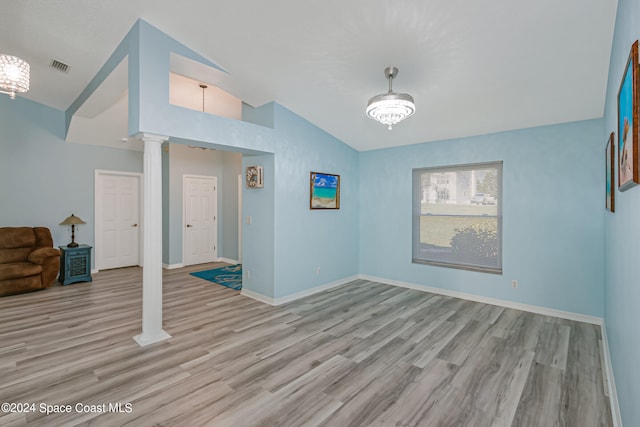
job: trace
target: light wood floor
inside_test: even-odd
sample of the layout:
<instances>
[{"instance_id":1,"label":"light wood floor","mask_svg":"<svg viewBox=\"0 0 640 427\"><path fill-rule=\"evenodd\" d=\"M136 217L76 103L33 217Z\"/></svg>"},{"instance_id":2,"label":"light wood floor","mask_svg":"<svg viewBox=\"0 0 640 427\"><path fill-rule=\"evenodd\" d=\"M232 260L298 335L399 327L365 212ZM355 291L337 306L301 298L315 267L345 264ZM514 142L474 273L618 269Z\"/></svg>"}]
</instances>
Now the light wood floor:
<instances>
[{"instance_id":1,"label":"light wood floor","mask_svg":"<svg viewBox=\"0 0 640 427\"><path fill-rule=\"evenodd\" d=\"M141 268L127 268L94 274L94 282L55 287L36 293L0 298L0 402L36 404L35 411L0 415L0 425L57 426L61 425L150 426L302 426L611 426L611 415L602 375L600 330L595 326L360 280L280 307L271 307L187 274L186 268L164 272L164 328L173 338L141 349L131 338L141 332ZM87 405L122 404L122 413L76 413L76 403ZM72 412L45 416L39 405L72 405Z\"/></svg>"}]
</instances>

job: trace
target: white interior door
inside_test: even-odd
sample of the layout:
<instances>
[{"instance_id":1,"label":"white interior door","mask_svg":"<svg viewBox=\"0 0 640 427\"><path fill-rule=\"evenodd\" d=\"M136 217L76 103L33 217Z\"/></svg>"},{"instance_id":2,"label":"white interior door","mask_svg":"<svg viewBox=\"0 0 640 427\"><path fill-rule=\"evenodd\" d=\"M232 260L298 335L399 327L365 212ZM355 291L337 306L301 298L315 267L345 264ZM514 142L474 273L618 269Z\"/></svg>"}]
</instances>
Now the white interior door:
<instances>
[{"instance_id":1,"label":"white interior door","mask_svg":"<svg viewBox=\"0 0 640 427\"><path fill-rule=\"evenodd\" d=\"M103 171L97 171L96 176L96 268L101 269L107 269L140 265L140 235L141 223L140 210L141 176L137 174L131 174Z\"/></svg>"},{"instance_id":2,"label":"white interior door","mask_svg":"<svg viewBox=\"0 0 640 427\"><path fill-rule=\"evenodd\" d=\"M212 262L217 259L217 177L205 176L183 175L184 231L184 264L188 265Z\"/></svg>"}]
</instances>

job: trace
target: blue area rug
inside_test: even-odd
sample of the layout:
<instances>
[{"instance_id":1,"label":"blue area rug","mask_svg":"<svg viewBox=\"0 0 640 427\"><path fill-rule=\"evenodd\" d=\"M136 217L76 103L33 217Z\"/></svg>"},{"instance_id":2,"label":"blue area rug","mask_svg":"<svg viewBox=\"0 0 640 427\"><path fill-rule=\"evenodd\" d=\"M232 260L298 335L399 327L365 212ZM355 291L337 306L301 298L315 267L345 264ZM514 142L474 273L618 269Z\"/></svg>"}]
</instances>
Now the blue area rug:
<instances>
[{"instance_id":1,"label":"blue area rug","mask_svg":"<svg viewBox=\"0 0 640 427\"><path fill-rule=\"evenodd\" d=\"M197 272L189 273L192 275L235 290L242 290L242 264L227 266L219 268Z\"/></svg>"}]
</instances>

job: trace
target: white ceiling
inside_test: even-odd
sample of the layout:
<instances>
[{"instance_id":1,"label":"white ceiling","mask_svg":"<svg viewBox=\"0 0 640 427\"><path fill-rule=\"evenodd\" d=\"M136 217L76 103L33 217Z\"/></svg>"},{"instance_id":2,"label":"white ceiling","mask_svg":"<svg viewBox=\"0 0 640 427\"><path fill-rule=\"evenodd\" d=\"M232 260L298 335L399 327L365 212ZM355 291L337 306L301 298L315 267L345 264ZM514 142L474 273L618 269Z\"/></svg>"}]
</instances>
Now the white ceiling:
<instances>
[{"instance_id":1,"label":"white ceiling","mask_svg":"<svg viewBox=\"0 0 640 427\"><path fill-rule=\"evenodd\" d=\"M0 26L0 51L24 58L32 67L31 91L24 97L63 110L75 100L139 17L226 69L230 75L220 87L255 107L273 99L358 150L365 150L572 121L602 117L617 0L322 0L233 0L22 0L4 2ZM365 116L367 99L388 89L383 68L390 65L400 68L393 90L411 94L416 101L417 114L389 130ZM72 66L68 75L48 67L52 57Z\"/></svg>"}]
</instances>

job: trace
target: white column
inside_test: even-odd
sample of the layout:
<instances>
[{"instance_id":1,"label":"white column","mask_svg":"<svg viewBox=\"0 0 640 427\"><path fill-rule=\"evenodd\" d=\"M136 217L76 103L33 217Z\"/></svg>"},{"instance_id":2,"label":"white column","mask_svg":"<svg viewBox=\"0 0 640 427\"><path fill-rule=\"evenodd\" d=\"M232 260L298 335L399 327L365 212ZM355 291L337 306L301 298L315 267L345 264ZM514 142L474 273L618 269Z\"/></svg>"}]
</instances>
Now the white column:
<instances>
[{"instance_id":1,"label":"white column","mask_svg":"<svg viewBox=\"0 0 640 427\"><path fill-rule=\"evenodd\" d=\"M170 338L169 334L162 329L162 191L162 162L161 145L168 137L146 134L137 135L144 143L144 150L143 161L144 165L143 248L143 293L142 316L142 333L133 338L141 347Z\"/></svg>"}]
</instances>

